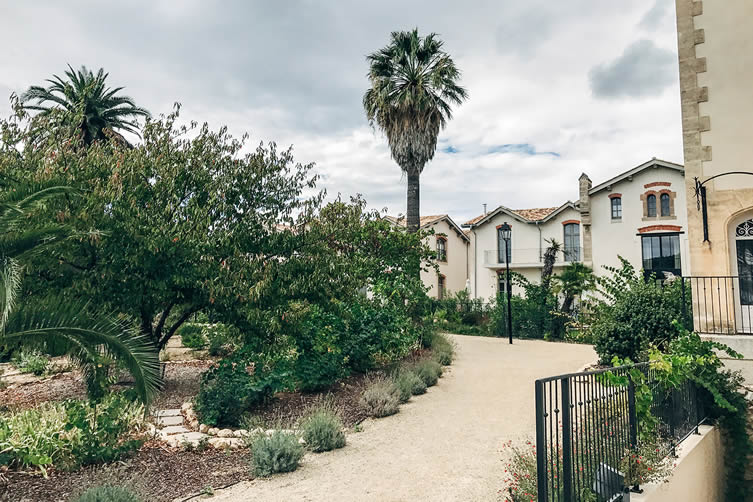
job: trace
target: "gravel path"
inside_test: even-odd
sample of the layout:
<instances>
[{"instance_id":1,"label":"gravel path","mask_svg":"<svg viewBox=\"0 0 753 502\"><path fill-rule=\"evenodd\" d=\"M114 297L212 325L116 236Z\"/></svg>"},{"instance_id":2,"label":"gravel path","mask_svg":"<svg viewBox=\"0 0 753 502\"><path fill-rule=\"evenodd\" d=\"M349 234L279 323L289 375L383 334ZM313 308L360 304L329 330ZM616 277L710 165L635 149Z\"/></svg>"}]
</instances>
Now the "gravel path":
<instances>
[{"instance_id":1,"label":"gravel path","mask_svg":"<svg viewBox=\"0 0 753 502\"><path fill-rule=\"evenodd\" d=\"M222 491L217 491L213 502L253 501L491 501L500 499L503 474L501 447L503 441L532 439L534 435L534 379L577 370L597 359L591 346L516 340L511 347L503 339L461 336L455 336L459 356L436 387L431 387L426 395L413 398L391 417L363 422L363 432L350 434L345 449L322 454L307 454L297 471L267 479L244 482Z\"/></svg>"}]
</instances>

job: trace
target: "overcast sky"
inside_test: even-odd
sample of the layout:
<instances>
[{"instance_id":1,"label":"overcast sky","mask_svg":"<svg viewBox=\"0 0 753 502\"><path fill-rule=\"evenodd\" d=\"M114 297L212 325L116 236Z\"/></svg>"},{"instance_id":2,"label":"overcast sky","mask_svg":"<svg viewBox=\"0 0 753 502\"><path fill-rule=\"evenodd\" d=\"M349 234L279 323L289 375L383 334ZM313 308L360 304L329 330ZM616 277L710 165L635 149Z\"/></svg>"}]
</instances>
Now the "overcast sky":
<instances>
[{"instance_id":1,"label":"overcast sky","mask_svg":"<svg viewBox=\"0 0 753 502\"><path fill-rule=\"evenodd\" d=\"M252 142L273 140L282 146L293 145L297 161L314 163L330 196L361 193L374 209L387 207L391 214L404 213L406 180L390 157L385 137L368 127L360 101L367 86L365 55L386 45L391 31L417 27L421 33L438 32L463 74L462 83L471 95L439 138L438 152L421 177L421 213L450 213L459 223L482 212L482 203L520 208L558 205L577 198L577 177L585 171L596 184L654 157L682 163L682 140L674 4L673 0L467 0L378 1L314 0L256 1L156 0L123 2L35 0L31 2L4 2L0 9L0 114L10 113L7 97L72 66L105 67L111 86L126 86L125 92L154 114L168 113L176 100L183 104L182 117L251 134Z\"/></svg>"}]
</instances>

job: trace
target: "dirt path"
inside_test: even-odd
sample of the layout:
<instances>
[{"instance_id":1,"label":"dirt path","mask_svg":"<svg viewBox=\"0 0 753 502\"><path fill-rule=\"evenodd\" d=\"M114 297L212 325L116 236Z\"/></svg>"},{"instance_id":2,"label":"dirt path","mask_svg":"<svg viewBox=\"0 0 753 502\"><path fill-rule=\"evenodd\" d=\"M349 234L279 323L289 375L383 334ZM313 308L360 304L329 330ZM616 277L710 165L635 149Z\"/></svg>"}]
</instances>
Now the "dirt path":
<instances>
[{"instance_id":1,"label":"dirt path","mask_svg":"<svg viewBox=\"0 0 753 502\"><path fill-rule=\"evenodd\" d=\"M512 347L502 339L456 336L459 356L436 387L432 387L426 395L415 397L393 417L363 422L363 432L350 434L345 449L322 454L307 454L298 470L292 473L244 483L215 493L214 502L253 501L489 501L498 500L503 476L500 448L504 440L533 438L534 432L534 379L577 370L597 358L591 346L516 340Z\"/></svg>"}]
</instances>

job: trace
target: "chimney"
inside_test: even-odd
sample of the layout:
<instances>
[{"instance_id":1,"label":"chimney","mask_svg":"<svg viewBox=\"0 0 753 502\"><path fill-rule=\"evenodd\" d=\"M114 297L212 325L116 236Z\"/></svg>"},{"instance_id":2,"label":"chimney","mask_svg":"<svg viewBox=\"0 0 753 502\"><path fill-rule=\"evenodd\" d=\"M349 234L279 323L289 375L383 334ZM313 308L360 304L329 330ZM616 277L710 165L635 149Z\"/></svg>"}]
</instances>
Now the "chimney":
<instances>
[{"instance_id":1,"label":"chimney","mask_svg":"<svg viewBox=\"0 0 753 502\"><path fill-rule=\"evenodd\" d=\"M487 205L485 202L483 205L483 211L484 217L487 213Z\"/></svg>"},{"instance_id":2,"label":"chimney","mask_svg":"<svg viewBox=\"0 0 753 502\"><path fill-rule=\"evenodd\" d=\"M589 192L592 187L592 181L584 172L579 179L579 201L582 231L583 260L589 264L592 262L592 242L591 225L592 221L590 204L591 200Z\"/></svg>"}]
</instances>

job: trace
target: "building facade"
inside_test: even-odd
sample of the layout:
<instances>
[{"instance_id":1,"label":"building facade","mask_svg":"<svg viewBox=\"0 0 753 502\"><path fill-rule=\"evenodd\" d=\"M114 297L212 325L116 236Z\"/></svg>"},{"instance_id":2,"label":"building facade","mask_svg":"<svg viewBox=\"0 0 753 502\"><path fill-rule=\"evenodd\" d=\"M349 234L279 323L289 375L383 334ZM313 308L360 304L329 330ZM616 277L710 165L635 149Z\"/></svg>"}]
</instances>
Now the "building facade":
<instances>
[{"instance_id":1,"label":"building facade","mask_svg":"<svg viewBox=\"0 0 753 502\"><path fill-rule=\"evenodd\" d=\"M438 272L431 267L421 271L421 278L428 291L430 297L439 298L467 289L469 276L469 237L447 214L421 217L420 228L424 230L433 230L434 233L426 238L426 244L437 253L437 262ZM405 226L405 219L386 216L386 219L396 225Z\"/></svg>"},{"instance_id":2,"label":"building facade","mask_svg":"<svg viewBox=\"0 0 753 502\"><path fill-rule=\"evenodd\" d=\"M573 262L582 262L598 275L608 273L607 267L620 267L619 256L629 261L637 269L663 277L667 274L683 275L687 273L686 195L683 165L653 159L595 186L585 173L578 180L578 200L555 207L520 210L513 210L503 206L466 222L463 226L470 230L470 257L469 262L471 295L475 298L490 298L505 290L507 260L511 270L534 282L540 280L544 254L552 239L563 245L555 263L554 274ZM501 227L505 222L512 227L509 247L502 238Z\"/></svg>"},{"instance_id":3,"label":"building facade","mask_svg":"<svg viewBox=\"0 0 753 502\"><path fill-rule=\"evenodd\" d=\"M693 296L693 322L696 330L731 346L745 357L743 361L728 361L728 366L743 370L749 383L753 381L753 253L753 142L750 137L753 124L753 33L749 24L753 17L753 3L749 0L676 0L678 47L684 153L686 173L686 189L693 197L688 203L689 266Z\"/></svg>"}]
</instances>

